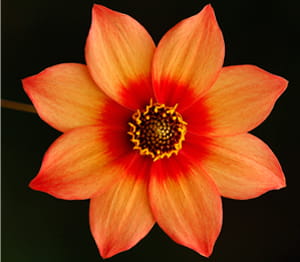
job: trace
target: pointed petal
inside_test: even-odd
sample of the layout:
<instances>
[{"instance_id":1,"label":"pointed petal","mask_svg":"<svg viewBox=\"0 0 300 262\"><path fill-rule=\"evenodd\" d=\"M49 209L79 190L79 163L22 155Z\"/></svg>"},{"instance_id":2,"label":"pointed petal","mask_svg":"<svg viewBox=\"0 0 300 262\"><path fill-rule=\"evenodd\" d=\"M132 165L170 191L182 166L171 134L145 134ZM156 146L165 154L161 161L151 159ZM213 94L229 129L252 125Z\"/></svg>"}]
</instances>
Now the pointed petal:
<instances>
[{"instance_id":1,"label":"pointed petal","mask_svg":"<svg viewBox=\"0 0 300 262\"><path fill-rule=\"evenodd\" d=\"M211 254L213 247L222 225L222 210L221 199L216 187L206 173L200 169L191 169L185 159L179 157L175 157L170 159L155 162L151 171L149 190L150 198L150 203L155 219L159 225L175 242L188 247L205 256L209 256Z\"/></svg>"},{"instance_id":2,"label":"pointed petal","mask_svg":"<svg viewBox=\"0 0 300 262\"><path fill-rule=\"evenodd\" d=\"M40 117L47 123L60 131L64 132L76 127L95 124L99 118L101 109L107 98L96 85L89 74L86 66L84 65L72 63L67 63L65 64L61 64L50 67L38 74L24 79L22 81L24 89L32 101Z\"/></svg>"},{"instance_id":3,"label":"pointed petal","mask_svg":"<svg viewBox=\"0 0 300 262\"><path fill-rule=\"evenodd\" d=\"M207 5L200 13L184 20L169 31L161 40L155 53L153 64L153 73L154 91L158 101L162 103L173 105L178 103L181 108L189 106L203 94L203 92L209 89L217 78L223 64L224 54L224 43L222 33L217 23L213 9L210 5Z\"/></svg>"},{"instance_id":4,"label":"pointed petal","mask_svg":"<svg viewBox=\"0 0 300 262\"><path fill-rule=\"evenodd\" d=\"M210 124L214 129L212 133L216 135L230 135L247 132L260 124L270 113L278 97L283 93L287 86L287 81L280 77L269 73L255 66L249 65L243 65L241 66L232 66L223 68L222 72L216 82L203 99L192 107L196 107L200 104L204 103L204 107L206 107L210 116Z\"/></svg>"},{"instance_id":5,"label":"pointed petal","mask_svg":"<svg viewBox=\"0 0 300 262\"><path fill-rule=\"evenodd\" d=\"M270 190L279 189L285 186L285 178L279 163L277 159L268 146L263 142L254 136L249 134L240 135L229 137L217 137L211 140L211 142L208 148L209 152L202 160L202 165L215 182L222 196L235 199L247 199L256 197Z\"/></svg>"},{"instance_id":6,"label":"pointed petal","mask_svg":"<svg viewBox=\"0 0 300 262\"><path fill-rule=\"evenodd\" d=\"M101 127L91 126L73 129L64 134L56 140L48 150L44 157L42 165L38 175L30 182L30 187L36 190L42 191L52 195L58 198L67 199L85 199L89 198L98 192L105 189L113 183L118 180L120 176L119 172L113 162L115 156L110 153L108 143L104 140Z\"/></svg>"},{"instance_id":7,"label":"pointed petal","mask_svg":"<svg viewBox=\"0 0 300 262\"><path fill-rule=\"evenodd\" d=\"M152 90L150 80L150 71L152 58L155 46L153 41L145 29L134 19L124 14L109 9L100 5L94 5L92 12L92 22L89 34L87 40L85 53L87 64L94 80L106 94L122 105L134 109L138 108L141 104L148 103L152 95Z\"/></svg>"},{"instance_id":8,"label":"pointed petal","mask_svg":"<svg viewBox=\"0 0 300 262\"><path fill-rule=\"evenodd\" d=\"M117 183L105 193L91 199L90 208L90 223L91 231L99 249L100 253L103 258L107 258L126 250L130 249L148 233L154 224L154 220L151 213L147 193L147 183L151 163L139 155L137 153L135 158L132 162L128 162L120 172L124 173L123 179Z\"/></svg>"}]
</instances>

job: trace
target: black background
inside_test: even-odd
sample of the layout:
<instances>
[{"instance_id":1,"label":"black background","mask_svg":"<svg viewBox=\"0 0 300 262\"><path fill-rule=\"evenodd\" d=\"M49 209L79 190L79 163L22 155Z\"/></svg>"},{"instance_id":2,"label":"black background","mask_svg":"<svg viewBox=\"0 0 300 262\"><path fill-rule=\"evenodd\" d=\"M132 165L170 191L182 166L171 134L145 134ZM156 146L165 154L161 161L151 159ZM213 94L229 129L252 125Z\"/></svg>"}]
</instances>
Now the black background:
<instances>
[{"instance_id":1,"label":"black background","mask_svg":"<svg viewBox=\"0 0 300 262\"><path fill-rule=\"evenodd\" d=\"M270 192L256 199L244 201L238 201L223 199L224 221L222 232L216 243L212 256L207 259L184 247L178 245L168 238L157 226L135 247L108 260L113 262L124 261L158 261L261 262L272 262L299 261L300 257L297 248L300 242L299 189L300 183L298 167L299 161L299 148L297 127L299 120L298 100L300 95L297 77L299 66L299 56L297 47L291 37L299 34L297 7L292 7L287 1L211 0L226 42L226 52L225 65L244 64L255 64L271 72L287 78L290 82L288 90L282 95L269 118L259 127L252 132L265 141L279 158L286 175L288 187L282 190ZM44 152L59 134L33 114L3 109L2 114L2 258L4 262L35 261L51 262L72 261L102 261L89 231L88 218L88 201L63 201L42 193L33 191L28 188L28 183L38 172ZM2 0L2 98L22 102L31 103L21 88L20 79L37 73L49 66L64 62L77 62L84 63L84 45L89 28L93 1L87 0L74 1L68 0L20 0L14 1ZM179 21L200 11L208 1L192 0L177 1L167 0L160 1L122 0L103 0L97 2L115 10L129 14L143 24L157 43L165 32Z\"/></svg>"}]
</instances>

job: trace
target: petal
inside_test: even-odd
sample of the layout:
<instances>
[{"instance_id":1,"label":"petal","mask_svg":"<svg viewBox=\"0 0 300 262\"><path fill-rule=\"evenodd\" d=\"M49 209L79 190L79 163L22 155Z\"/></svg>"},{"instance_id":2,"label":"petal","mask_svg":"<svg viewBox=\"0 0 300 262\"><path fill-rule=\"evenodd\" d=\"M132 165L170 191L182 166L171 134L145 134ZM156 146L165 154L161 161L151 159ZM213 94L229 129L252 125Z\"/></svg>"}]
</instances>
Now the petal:
<instances>
[{"instance_id":1,"label":"petal","mask_svg":"<svg viewBox=\"0 0 300 262\"><path fill-rule=\"evenodd\" d=\"M155 162L152 169L149 188L150 202L155 219L161 228L175 241L180 244L188 247L205 256L210 256L216 239L219 234L222 223L222 208L221 199L216 187L206 173L199 168L195 169L189 168L185 158L178 157L174 157L170 159Z\"/></svg>"},{"instance_id":2,"label":"petal","mask_svg":"<svg viewBox=\"0 0 300 262\"><path fill-rule=\"evenodd\" d=\"M270 113L278 97L283 93L287 86L287 81L280 77L269 73L255 66L250 65L232 66L224 68L213 86L202 100L198 104L193 106L196 107L200 104L204 103L204 107L206 107L210 116L210 124L214 130L212 133L216 135L231 135L246 132L258 126Z\"/></svg>"},{"instance_id":3,"label":"petal","mask_svg":"<svg viewBox=\"0 0 300 262\"><path fill-rule=\"evenodd\" d=\"M107 98L100 90L93 81L89 74L86 66L84 65L72 63L67 63L65 64L61 64L50 67L38 74L24 79L22 81L24 89L32 101L40 117L47 123L60 131L64 132L76 127L95 124L99 117L99 112Z\"/></svg>"},{"instance_id":4,"label":"petal","mask_svg":"<svg viewBox=\"0 0 300 262\"><path fill-rule=\"evenodd\" d=\"M88 67L95 81L105 93L119 103L127 107L135 109L139 107L141 103L147 103L152 96L152 90L150 82L150 73L152 57L155 47L153 40L144 28L134 19L124 14L109 9L100 5L94 5L92 12L92 22L89 34L87 40L85 54Z\"/></svg>"},{"instance_id":5,"label":"petal","mask_svg":"<svg viewBox=\"0 0 300 262\"><path fill-rule=\"evenodd\" d=\"M212 140L208 148L209 152L202 160L202 165L215 182L222 196L235 199L247 199L257 197L270 190L279 189L285 186L285 178L279 163L277 159L268 146L260 140L254 136L249 134L242 134L237 136L225 137L217 137Z\"/></svg>"},{"instance_id":6,"label":"petal","mask_svg":"<svg viewBox=\"0 0 300 262\"><path fill-rule=\"evenodd\" d=\"M90 210L90 223L91 231L99 249L100 253L103 258L108 258L120 252L130 249L148 233L154 224L154 220L150 208L147 193L147 182L149 175L150 166L151 162L145 160L137 153L135 158L132 162L127 161L122 170L124 174L123 179L117 183L105 193L91 199Z\"/></svg>"},{"instance_id":7,"label":"petal","mask_svg":"<svg viewBox=\"0 0 300 262\"><path fill-rule=\"evenodd\" d=\"M214 129L214 128L211 122L209 108L204 104L202 99L200 99L186 110L180 112L182 116L184 121L188 123L188 130L187 128L188 133L195 134L199 136L208 136L213 133Z\"/></svg>"},{"instance_id":8,"label":"petal","mask_svg":"<svg viewBox=\"0 0 300 262\"><path fill-rule=\"evenodd\" d=\"M199 98L203 92L209 89L217 78L223 64L224 56L224 42L222 33L217 23L214 12L211 6L207 5L200 13L184 20L169 31L161 40L155 53L153 64L153 73L154 91L158 101L162 103L173 105L178 103L181 108L189 106Z\"/></svg>"},{"instance_id":9,"label":"petal","mask_svg":"<svg viewBox=\"0 0 300 262\"><path fill-rule=\"evenodd\" d=\"M52 195L58 198L69 199L85 199L89 198L100 191L105 189L120 178L119 171L113 163L114 157L110 153L109 146L102 136L102 127L89 126L87 127L81 127L71 130L60 137L54 142L45 155L39 174L30 182L30 187L36 190L42 191Z\"/></svg>"}]
</instances>

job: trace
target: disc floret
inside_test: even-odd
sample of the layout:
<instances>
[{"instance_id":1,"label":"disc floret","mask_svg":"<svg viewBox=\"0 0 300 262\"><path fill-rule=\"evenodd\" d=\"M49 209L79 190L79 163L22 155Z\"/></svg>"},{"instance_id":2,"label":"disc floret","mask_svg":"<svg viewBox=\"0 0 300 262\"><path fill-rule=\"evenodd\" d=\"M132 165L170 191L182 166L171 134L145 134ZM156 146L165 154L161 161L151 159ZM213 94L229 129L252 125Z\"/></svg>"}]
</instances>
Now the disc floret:
<instances>
[{"instance_id":1,"label":"disc floret","mask_svg":"<svg viewBox=\"0 0 300 262\"><path fill-rule=\"evenodd\" d=\"M129 123L130 129L128 133L131 137L130 141L134 144L133 149L138 150L141 155L148 155L152 157L154 161L167 157L171 157L171 155L178 153L182 147L182 142L184 141L187 128L187 124L176 110L178 104L172 107L158 103L154 103L150 99L150 104L146 106L146 108L142 110L138 109L132 116L131 120Z\"/></svg>"}]
</instances>

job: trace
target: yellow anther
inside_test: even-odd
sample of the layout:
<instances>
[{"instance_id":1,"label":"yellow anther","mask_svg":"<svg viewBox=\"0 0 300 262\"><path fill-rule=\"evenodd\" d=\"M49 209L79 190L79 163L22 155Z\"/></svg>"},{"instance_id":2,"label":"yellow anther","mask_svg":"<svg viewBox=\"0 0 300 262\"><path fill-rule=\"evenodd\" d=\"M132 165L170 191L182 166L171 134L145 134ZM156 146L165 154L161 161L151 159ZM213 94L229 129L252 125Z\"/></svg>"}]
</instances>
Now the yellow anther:
<instances>
[{"instance_id":1,"label":"yellow anther","mask_svg":"<svg viewBox=\"0 0 300 262\"><path fill-rule=\"evenodd\" d=\"M141 155L150 156L152 157L153 161L166 157L168 158L177 153L181 150L183 141L184 141L187 127L187 123L183 120L181 115L176 111L177 105L170 107L163 104L155 103L154 104L151 98L149 105L146 106L144 110L138 110L132 115L132 119L129 123L130 130L128 132L131 138L130 140L134 144L133 149L138 150Z\"/></svg>"}]
</instances>

